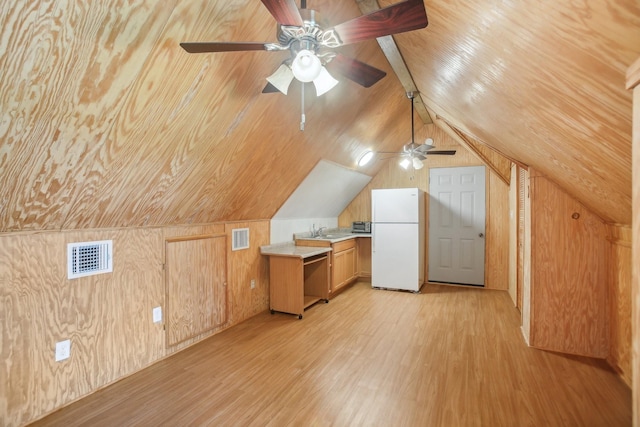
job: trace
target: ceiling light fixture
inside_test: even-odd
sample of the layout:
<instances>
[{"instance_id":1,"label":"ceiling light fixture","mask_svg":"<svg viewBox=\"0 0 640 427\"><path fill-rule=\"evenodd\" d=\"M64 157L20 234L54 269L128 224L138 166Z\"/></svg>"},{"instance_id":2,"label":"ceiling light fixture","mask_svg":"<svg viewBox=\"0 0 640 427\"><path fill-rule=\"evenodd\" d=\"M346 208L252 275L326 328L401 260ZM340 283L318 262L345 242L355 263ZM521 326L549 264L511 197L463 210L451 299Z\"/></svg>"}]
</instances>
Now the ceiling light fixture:
<instances>
[{"instance_id":1,"label":"ceiling light fixture","mask_svg":"<svg viewBox=\"0 0 640 427\"><path fill-rule=\"evenodd\" d=\"M318 77L313 80L316 90L317 96L321 96L333 88L338 84L338 80L334 79L326 69L323 65L318 76Z\"/></svg>"},{"instance_id":2,"label":"ceiling light fixture","mask_svg":"<svg viewBox=\"0 0 640 427\"><path fill-rule=\"evenodd\" d=\"M308 49L301 49L297 54L292 64L291 69L296 79L305 83L314 81L320 74L323 67L320 58Z\"/></svg>"},{"instance_id":3,"label":"ceiling light fixture","mask_svg":"<svg viewBox=\"0 0 640 427\"><path fill-rule=\"evenodd\" d=\"M358 161L358 166L362 167L369 163L372 158L373 158L374 154L372 151L366 151L360 158Z\"/></svg>"},{"instance_id":4,"label":"ceiling light fixture","mask_svg":"<svg viewBox=\"0 0 640 427\"><path fill-rule=\"evenodd\" d=\"M270 76L266 80L283 94L287 95L290 85L294 78L303 83L313 82L316 89L317 96L321 96L335 87L340 82L331 75L323 64L321 60L313 51L307 49L303 49L298 52L293 61L287 60ZM291 62L290 66L286 63Z\"/></svg>"},{"instance_id":5,"label":"ceiling light fixture","mask_svg":"<svg viewBox=\"0 0 640 427\"><path fill-rule=\"evenodd\" d=\"M283 63L276 71L275 73L265 79L275 87L283 94L287 95L289 86L294 78L294 75L290 67Z\"/></svg>"}]
</instances>

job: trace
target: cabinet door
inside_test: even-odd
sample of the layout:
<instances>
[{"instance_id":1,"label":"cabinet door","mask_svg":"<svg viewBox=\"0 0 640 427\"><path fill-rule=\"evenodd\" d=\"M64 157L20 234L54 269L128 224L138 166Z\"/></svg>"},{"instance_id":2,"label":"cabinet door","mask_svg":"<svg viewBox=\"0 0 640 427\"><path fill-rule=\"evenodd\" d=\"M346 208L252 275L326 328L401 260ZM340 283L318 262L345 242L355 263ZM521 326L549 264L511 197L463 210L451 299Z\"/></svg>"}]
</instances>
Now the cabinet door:
<instances>
[{"instance_id":1,"label":"cabinet door","mask_svg":"<svg viewBox=\"0 0 640 427\"><path fill-rule=\"evenodd\" d=\"M343 251L333 254L332 275L332 291L335 291L343 285L345 281L345 255L347 251Z\"/></svg>"},{"instance_id":2,"label":"cabinet door","mask_svg":"<svg viewBox=\"0 0 640 427\"><path fill-rule=\"evenodd\" d=\"M226 235L212 236L208 235L179 238L174 238L166 240L166 272L165 276L166 286L166 346L172 346L222 325L226 320Z\"/></svg>"},{"instance_id":3,"label":"cabinet door","mask_svg":"<svg viewBox=\"0 0 640 427\"><path fill-rule=\"evenodd\" d=\"M351 282L357 275L357 265L356 252L357 254L355 247L345 251L345 284Z\"/></svg>"},{"instance_id":4,"label":"cabinet door","mask_svg":"<svg viewBox=\"0 0 640 427\"><path fill-rule=\"evenodd\" d=\"M335 291L341 287L351 282L357 275L357 260L356 258L357 252L355 248L351 248L334 254L333 258L332 291Z\"/></svg>"}]
</instances>

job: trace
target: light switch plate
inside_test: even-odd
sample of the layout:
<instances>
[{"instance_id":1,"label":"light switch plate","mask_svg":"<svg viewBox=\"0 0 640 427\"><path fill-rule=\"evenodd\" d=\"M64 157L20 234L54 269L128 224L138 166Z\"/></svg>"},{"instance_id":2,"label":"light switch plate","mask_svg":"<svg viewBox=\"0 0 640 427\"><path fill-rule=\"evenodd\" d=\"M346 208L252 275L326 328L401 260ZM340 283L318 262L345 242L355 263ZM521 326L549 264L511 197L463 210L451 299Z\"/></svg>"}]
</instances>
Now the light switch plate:
<instances>
[{"instance_id":1,"label":"light switch plate","mask_svg":"<svg viewBox=\"0 0 640 427\"><path fill-rule=\"evenodd\" d=\"M55 356L55 361L58 362L66 359L70 357L70 340L66 339L68 340L61 341L56 343Z\"/></svg>"},{"instance_id":2,"label":"light switch plate","mask_svg":"<svg viewBox=\"0 0 640 427\"><path fill-rule=\"evenodd\" d=\"M154 323L158 323L162 322L162 309L159 305L158 307L153 308L153 321Z\"/></svg>"}]
</instances>

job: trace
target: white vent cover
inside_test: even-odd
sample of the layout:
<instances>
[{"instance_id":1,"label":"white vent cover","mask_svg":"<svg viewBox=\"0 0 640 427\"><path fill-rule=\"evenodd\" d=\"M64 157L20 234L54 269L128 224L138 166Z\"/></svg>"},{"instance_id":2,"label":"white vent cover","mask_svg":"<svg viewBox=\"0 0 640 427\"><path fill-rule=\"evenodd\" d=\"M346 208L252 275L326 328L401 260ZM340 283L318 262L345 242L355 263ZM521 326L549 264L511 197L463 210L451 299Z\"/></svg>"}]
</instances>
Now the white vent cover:
<instances>
[{"instance_id":1,"label":"white vent cover","mask_svg":"<svg viewBox=\"0 0 640 427\"><path fill-rule=\"evenodd\" d=\"M105 241L85 242L70 243L67 245L68 261L68 278L72 279L86 276L112 272L112 240Z\"/></svg>"},{"instance_id":2,"label":"white vent cover","mask_svg":"<svg viewBox=\"0 0 640 427\"><path fill-rule=\"evenodd\" d=\"M232 229L232 250L236 250L247 249L249 248L249 228L243 228L239 229Z\"/></svg>"}]
</instances>

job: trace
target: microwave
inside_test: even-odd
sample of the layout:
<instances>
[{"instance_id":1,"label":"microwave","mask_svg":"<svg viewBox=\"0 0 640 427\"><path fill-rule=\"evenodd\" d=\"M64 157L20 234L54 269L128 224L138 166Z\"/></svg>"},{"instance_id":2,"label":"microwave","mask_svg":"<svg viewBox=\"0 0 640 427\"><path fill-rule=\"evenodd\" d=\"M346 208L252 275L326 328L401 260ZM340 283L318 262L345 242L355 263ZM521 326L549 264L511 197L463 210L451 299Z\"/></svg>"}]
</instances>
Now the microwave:
<instances>
[{"instance_id":1,"label":"microwave","mask_svg":"<svg viewBox=\"0 0 640 427\"><path fill-rule=\"evenodd\" d=\"M355 233L371 233L371 222L369 221L356 221L352 223L352 232Z\"/></svg>"}]
</instances>

